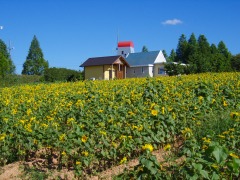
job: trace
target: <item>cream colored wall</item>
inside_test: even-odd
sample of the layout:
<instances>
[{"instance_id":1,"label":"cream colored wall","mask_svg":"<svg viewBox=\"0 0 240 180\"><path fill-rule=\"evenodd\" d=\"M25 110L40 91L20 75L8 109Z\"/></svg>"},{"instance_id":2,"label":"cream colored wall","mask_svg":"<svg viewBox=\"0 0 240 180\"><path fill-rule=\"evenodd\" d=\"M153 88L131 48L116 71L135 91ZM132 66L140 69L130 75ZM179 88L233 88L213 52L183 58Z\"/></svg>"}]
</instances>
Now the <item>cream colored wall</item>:
<instances>
[{"instance_id":1,"label":"cream colored wall","mask_svg":"<svg viewBox=\"0 0 240 180\"><path fill-rule=\"evenodd\" d=\"M85 79L91 79L93 78L101 80L103 79L105 80L109 80L110 78L110 72L108 71L113 70L112 75L113 80L115 77L116 79L116 74L118 67L118 65L105 65L103 66L91 66L85 67Z\"/></svg>"},{"instance_id":2,"label":"cream colored wall","mask_svg":"<svg viewBox=\"0 0 240 180\"><path fill-rule=\"evenodd\" d=\"M114 70L112 74L112 75L113 80L116 76L116 72L117 68L116 70L117 67L113 65L114 66L110 65L104 65L104 78L105 80L109 80L110 76L110 72L108 71L113 70Z\"/></svg>"},{"instance_id":3,"label":"cream colored wall","mask_svg":"<svg viewBox=\"0 0 240 180\"><path fill-rule=\"evenodd\" d=\"M158 63L160 64L154 64L154 69L153 67L154 71L153 69L153 75L154 77L166 75L166 73L164 74L158 74L158 69L160 68L164 69L164 64L162 63Z\"/></svg>"},{"instance_id":4,"label":"cream colored wall","mask_svg":"<svg viewBox=\"0 0 240 180\"><path fill-rule=\"evenodd\" d=\"M92 79L90 78L100 79L100 80L104 78L103 75L103 66L87 66L89 67L85 67L85 79Z\"/></svg>"}]
</instances>

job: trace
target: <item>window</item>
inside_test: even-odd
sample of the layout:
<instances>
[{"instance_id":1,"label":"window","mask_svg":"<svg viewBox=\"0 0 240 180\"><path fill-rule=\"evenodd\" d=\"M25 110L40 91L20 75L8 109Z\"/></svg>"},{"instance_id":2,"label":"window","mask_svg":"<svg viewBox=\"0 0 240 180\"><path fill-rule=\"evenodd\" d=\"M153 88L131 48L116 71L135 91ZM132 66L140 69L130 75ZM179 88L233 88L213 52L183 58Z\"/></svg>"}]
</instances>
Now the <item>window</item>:
<instances>
[{"instance_id":1,"label":"window","mask_svg":"<svg viewBox=\"0 0 240 180\"><path fill-rule=\"evenodd\" d=\"M135 68L133 72L134 74L135 72Z\"/></svg>"},{"instance_id":2,"label":"window","mask_svg":"<svg viewBox=\"0 0 240 180\"><path fill-rule=\"evenodd\" d=\"M158 70L158 74L165 74L164 68L163 67L159 67Z\"/></svg>"},{"instance_id":3,"label":"window","mask_svg":"<svg viewBox=\"0 0 240 180\"><path fill-rule=\"evenodd\" d=\"M142 73L144 73L144 67L142 67Z\"/></svg>"},{"instance_id":4,"label":"window","mask_svg":"<svg viewBox=\"0 0 240 180\"><path fill-rule=\"evenodd\" d=\"M122 51L121 53L123 56L124 52L124 51Z\"/></svg>"}]
</instances>

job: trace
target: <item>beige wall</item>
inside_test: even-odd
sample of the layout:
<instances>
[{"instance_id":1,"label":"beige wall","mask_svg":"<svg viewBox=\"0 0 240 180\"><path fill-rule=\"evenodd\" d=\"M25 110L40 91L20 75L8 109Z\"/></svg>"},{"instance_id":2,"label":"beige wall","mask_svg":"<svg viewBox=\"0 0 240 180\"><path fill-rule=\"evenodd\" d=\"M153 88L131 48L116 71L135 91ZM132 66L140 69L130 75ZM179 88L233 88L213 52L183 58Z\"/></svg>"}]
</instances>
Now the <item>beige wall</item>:
<instances>
[{"instance_id":1,"label":"beige wall","mask_svg":"<svg viewBox=\"0 0 240 180\"><path fill-rule=\"evenodd\" d=\"M114 70L113 71L112 74L112 78L113 80L116 76L116 72L117 68L116 70L117 66L115 65L111 66L113 65L104 65L104 78L105 80L109 80L110 78L110 71Z\"/></svg>"},{"instance_id":2,"label":"beige wall","mask_svg":"<svg viewBox=\"0 0 240 180\"><path fill-rule=\"evenodd\" d=\"M160 76L166 75L165 71L164 74L159 74L159 68L163 70L164 70L164 64L162 63L158 63L160 64L154 64L153 76L155 77Z\"/></svg>"},{"instance_id":3,"label":"beige wall","mask_svg":"<svg viewBox=\"0 0 240 180\"><path fill-rule=\"evenodd\" d=\"M93 78L98 79L104 79L103 74L103 66L89 66L84 68L85 72L85 78L86 80L89 79Z\"/></svg>"},{"instance_id":4,"label":"beige wall","mask_svg":"<svg viewBox=\"0 0 240 180\"><path fill-rule=\"evenodd\" d=\"M85 67L85 79L87 79L85 80L95 78L95 79L104 80L102 79L106 80L113 79L117 77L117 73L119 66L119 65L106 65L102 66L89 66ZM122 67L123 69L123 73L125 73L125 69L124 68L126 67ZM112 71L112 77L111 79L110 74Z\"/></svg>"},{"instance_id":5,"label":"beige wall","mask_svg":"<svg viewBox=\"0 0 240 180\"><path fill-rule=\"evenodd\" d=\"M102 66L91 66L85 67L85 79L89 79L93 78L101 80L103 79L105 80L109 80L110 78L110 71L113 70L112 75L113 80L115 77L116 79L116 71L118 66L114 65L113 66L109 65L106 65Z\"/></svg>"}]
</instances>

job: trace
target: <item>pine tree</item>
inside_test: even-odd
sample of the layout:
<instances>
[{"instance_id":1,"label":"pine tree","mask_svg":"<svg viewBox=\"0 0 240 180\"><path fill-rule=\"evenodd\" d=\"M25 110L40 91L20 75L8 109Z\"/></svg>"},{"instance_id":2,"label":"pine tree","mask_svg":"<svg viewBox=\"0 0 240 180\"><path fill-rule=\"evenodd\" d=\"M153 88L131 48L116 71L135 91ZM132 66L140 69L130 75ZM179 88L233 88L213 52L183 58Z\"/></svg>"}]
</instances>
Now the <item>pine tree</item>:
<instances>
[{"instance_id":1,"label":"pine tree","mask_svg":"<svg viewBox=\"0 0 240 180\"><path fill-rule=\"evenodd\" d=\"M0 39L0 75L3 77L8 74L13 74L15 71L15 66L12 61L9 53L7 49L7 47L5 43Z\"/></svg>"},{"instance_id":2,"label":"pine tree","mask_svg":"<svg viewBox=\"0 0 240 180\"><path fill-rule=\"evenodd\" d=\"M38 40L36 36L34 34L34 36L29 49L28 55L25 62L24 61L23 67L22 74L31 75L43 75L45 69L47 69L49 65L47 61L44 58L44 56Z\"/></svg>"},{"instance_id":3,"label":"pine tree","mask_svg":"<svg viewBox=\"0 0 240 180\"><path fill-rule=\"evenodd\" d=\"M221 63L222 65L221 69L222 67L221 71L230 71L231 69L231 59L232 55L231 54L226 47L226 46L223 41L220 41L218 45L218 53L223 56L223 61Z\"/></svg>"},{"instance_id":4,"label":"pine tree","mask_svg":"<svg viewBox=\"0 0 240 180\"><path fill-rule=\"evenodd\" d=\"M211 71L211 53L210 46L205 36L204 35L200 35L198 39L198 53L197 58L198 56L197 67L197 72L199 73L203 72L207 72Z\"/></svg>"},{"instance_id":5,"label":"pine tree","mask_svg":"<svg viewBox=\"0 0 240 180\"><path fill-rule=\"evenodd\" d=\"M142 52L148 52L148 48L144 45L142 49Z\"/></svg>"},{"instance_id":6,"label":"pine tree","mask_svg":"<svg viewBox=\"0 0 240 180\"><path fill-rule=\"evenodd\" d=\"M174 49L172 49L168 58L168 62L175 62L176 60L176 53Z\"/></svg>"},{"instance_id":7,"label":"pine tree","mask_svg":"<svg viewBox=\"0 0 240 180\"><path fill-rule=\"evenodd\" d=\"M188 41L188 43L186 55L186 64L188 64L188 73L195 73L197 72L197 68L198 54L198 43L196 38L194 34L195 33L192 33Z\"/></svg>"},{"instance_id":8,"label":"pine tree","mask_svg":"<svg viewBox=\"0 0 240 180\"><path fill-rule=\"evenodd\" d=\"M238 55L233 56L231 60L231 62L232 70L236 71L240 71L240 54L236 54Z\"/></svg>"},{"instance_id":9,"label":"pine tree","mask_svg":"<svg viewBox=\"0 0 240 180\"><path fill-rule=\"evenodd\" d=\"M182 34L179 39L176 51L176 57L175 61L178 62L182 63L186 63L187 53L188 43L186 39L186 36L183 34Z\"/></svg>"},{"instance_id":10,"label":"pine tree","mask_svg":"<svg viewBox=\"0 0 240 180\"><path fill-rule=\"evenodd\" d=\"M168 56L165 50L162 50L162 52L167 62L168 62Z\"/></svg>"},{"instance_id":11,"label":"pine tree","mask_svg":"<svg viewBox=\"0 0 240 180\"><path fill-rule=\"evenodd\" d=\"M211 54L211 66L212 72L218 72L219 70L218 71L219 67L218 69L220 59L222 58L220 56L219 58L218 50L215 44L211 44L210 48Z\"/></svg>"}]
</instances>

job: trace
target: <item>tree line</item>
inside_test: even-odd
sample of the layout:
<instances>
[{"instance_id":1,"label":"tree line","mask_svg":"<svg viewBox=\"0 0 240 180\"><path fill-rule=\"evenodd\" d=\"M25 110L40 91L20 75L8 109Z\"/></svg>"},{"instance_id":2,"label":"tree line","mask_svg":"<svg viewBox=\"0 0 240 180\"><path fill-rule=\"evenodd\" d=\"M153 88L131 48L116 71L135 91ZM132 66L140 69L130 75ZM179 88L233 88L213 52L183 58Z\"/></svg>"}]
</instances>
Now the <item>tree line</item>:
<instances>
[{"instance_id":1,"label":"tree line","mask_svg":"<svg viewBox=\"0 0 240 180\"><path fill-rule=\"evenodd\" d=\"M44 55L40 46L40 44L36 36L35 34L31 42L27 57L23 65L22 75L34 75L43 76L44 80L52 82L57 81L74 81L83 79L83 72L68 69L64 68L49 68L49 64L47 60L45 60ZM7 75L11 75L15 74L15 66L12 60L6 44L0 39L0 74L1 78L5 78Z\"/></svg>"},{"instance_id":2,"label":"tree line","mask_svg":"<svg viewBox=\"0 0 240 180\"><path fill-rule=\"evenodd\" d=\"M186 74L198 73L209 72L221 72L236 71L240 71L240 54L232 55L228 49L223 41L220 41L217 45L213 44L210 45L207 39L204 35L199 35L198 40L195 36L193 32L187 41L186 35L182 34L179 39L176 50L172 49L169 56L167 54L165 50L163 50L164 55L166 58L167 62L165 66L166 71L169 75Z\"/></svg>"}]
</instances>

